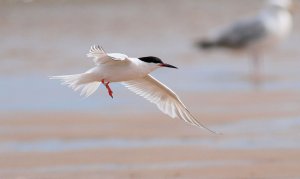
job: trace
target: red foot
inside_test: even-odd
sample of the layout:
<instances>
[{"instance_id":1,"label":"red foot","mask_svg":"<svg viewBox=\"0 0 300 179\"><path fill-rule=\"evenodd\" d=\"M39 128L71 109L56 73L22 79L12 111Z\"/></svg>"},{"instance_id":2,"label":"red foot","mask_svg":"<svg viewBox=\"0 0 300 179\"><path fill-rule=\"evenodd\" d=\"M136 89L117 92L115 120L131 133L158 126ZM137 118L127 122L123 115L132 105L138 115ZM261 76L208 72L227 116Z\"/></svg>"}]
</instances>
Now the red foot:
<instances>
[{"instance_id":1,"label":"red foot","mask_svg":"<svg viewBox=\"0 0 300 179\"><path fill-rule=\"evenodd\" d=\"M108 91L108 93L111 97L112 99L113 97L113 92L110 87L109 84L110 82L105 83L103 79L101 82L103 83Z\"/></svg>"},{"instance_id":2,"label":"red foot","mask_svg":"<svg viewBox=\"0 0 300 179\"><path fill-rule=\"evenodd\" d=\"M109 82L105 84L106 87L110 96L113 98L113 94L112 96L113 92L110 87L109 84Z\"/></svg>"}]
</instances>

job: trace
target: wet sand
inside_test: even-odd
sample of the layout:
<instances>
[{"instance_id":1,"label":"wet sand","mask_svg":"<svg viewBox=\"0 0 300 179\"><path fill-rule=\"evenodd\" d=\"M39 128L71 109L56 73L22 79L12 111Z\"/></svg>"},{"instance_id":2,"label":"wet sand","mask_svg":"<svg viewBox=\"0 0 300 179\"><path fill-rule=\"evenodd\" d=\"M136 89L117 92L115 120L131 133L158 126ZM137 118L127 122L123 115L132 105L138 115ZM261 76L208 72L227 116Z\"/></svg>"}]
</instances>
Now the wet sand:
<instances>
[{"instance_id":1,"label":"wet sand","mask_svg":"<svg viewBox=\"0 0 300 179\"><path fill-rule=\"evenodd\" d=\"M98 113L93 114L77 113L73 114L67 113L53 113L25 114L13 115L6 115L6 118L1 120L0 178L143 178L283 178L297 178L300 174L299 168L300 162L300 154L298 141L299 137L300 122L294 123L290 126L279 125L274 128L274 123L281 121L283 125L285 119L280 119L273 121L272 117L264 121L258 120L251 120L246 123L234 120L223 121L222 117L206 117L207 125L214 129L222 131L222 135L213 135L201 130L186 125L178 120L169 120L164 116L145 117L145 115L130 117L128 114L125 118L104 116ZM299 113L291 112L290 116L299 116ZM199 118L203 118L204 114L198 114Z\"/></svg>"},{"instance_id":2,"label":"wet sand","mask_svg":"<svg viewBox=\"0 0 300 179\"><path fill-rule=\"evenodd\" d=\"M214 94L198 95L192 94L186 98L191 106L198 105L192 100L209 101L204 105L203 101L199 107L203 110L194 110L196 116L203 122L212 129L224 133L220 135L213 135L203 130L189 126L177 119L173 120L158 112L140 114L135 112L121 116L104 115L99 112L43 112L3 113L4 118L0 122L1 129L0 142L0 176L4 178L109 178L200 178L242 178L297 178L300 174L299 167L300 163L299 138L300 123L299 119L300 113L299 106L282 108L282 105L271 105L278 103L288 104L291 100L299 101L300 97L297 92L286 91L269 93L257 92L251 92L239 94ZM268 109L260 110L261 106L268 106ZM207 100L211 97L215 100Z\"/></svg>"},{"instance_id":3,"label":"wet sand","mask_svg":"<svg viewBox=\"0 0 300 179\"><path fill-rule=\"evenodd\" d=\"M49 178L215 178L238 179L256 178L261 179L288 178L295 179L300 177L300 84L299 17L299 13L295 14L295 24L294 31L290 38L279 47L267 55L263 63L264 78L260 84L255 84L251 79L251 67L247 58L222 51L205 53L194 48L193 44L196 40L209 33L210 28L219 27L241 17L255 14L261 6L261 1L241 1L237 0L215 1L138 1L134 0L116 1L12 1L0 1L0 31L1 35L0 52L0 101L0 178L16 179ZM159 70L153 74L177 93L195 116L208 127L223 135L213 135L204 130L190 126L177 119L171 119L158 111L155 106L128 91L119 84L111 84L116 96L112 101L102 86L91 98L83 99L76 93L54 81L49 80L47 76L82 72L94 64L84 56L91 44L101 44L108 52L122 52L132 56L143 56L151 54L161 57L164 61L179 67L179 70Z\"/></svg>"}]
</instances>

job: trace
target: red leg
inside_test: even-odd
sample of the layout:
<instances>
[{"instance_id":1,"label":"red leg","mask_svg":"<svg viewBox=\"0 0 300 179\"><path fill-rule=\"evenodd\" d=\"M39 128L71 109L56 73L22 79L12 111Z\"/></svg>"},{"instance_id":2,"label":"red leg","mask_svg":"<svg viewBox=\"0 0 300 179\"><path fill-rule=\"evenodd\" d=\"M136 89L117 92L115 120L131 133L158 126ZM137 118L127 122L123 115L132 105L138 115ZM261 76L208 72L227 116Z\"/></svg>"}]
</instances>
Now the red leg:
<instances>
[{"instance_id":1,"label":"red leg","mask_svg":"<svg viewBox=\"0 0 300 179\"><path fill-rule=\"evenodd\" d=\"M113 98L113 94L112 96L113 92L110 87L109 84L111 82L109 82L105 84L106 87L110 96Z\"/></svg>"},{"instance_id":2,"label":"red leg","mask_svg":"<svg viewBox=\"0 0 300 179\"><path fill-rule=\"evenodd\" d=\"M110 82L105 83L103 79L101 82L103 83L108 91L108 93L113 99L113 94L112 96L113 92L110 87L109 84Z\"/></svg>"}]
</instances>

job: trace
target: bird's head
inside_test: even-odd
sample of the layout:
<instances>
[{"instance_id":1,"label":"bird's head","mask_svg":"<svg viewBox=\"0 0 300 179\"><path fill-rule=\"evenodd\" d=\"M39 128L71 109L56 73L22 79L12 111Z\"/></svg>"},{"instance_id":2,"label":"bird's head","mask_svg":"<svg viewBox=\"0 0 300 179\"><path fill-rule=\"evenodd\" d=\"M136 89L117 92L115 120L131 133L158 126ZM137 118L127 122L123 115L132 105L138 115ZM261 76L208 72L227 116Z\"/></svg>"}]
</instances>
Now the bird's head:
<instances>
[{"instance_id":1,"label":"bird's head","mask_svg":"<svg viewBox=\"0 0 300 179\"><path fill-rule=\"evenodd\" d=\"M178 68L174 66L163 62L160 58L151 56L146 56L148 57L143 57L137 58L140 60L150 68L152 69L150 70L154 70L161 67L176 68L176 69Z\"/></svg>"},{"instance_id":2,"label":"bird's head","mask_svg":"<svg viewBox=\"0 0 300 179\"><path fill-rule=\"evenodd\" d=\"M291 0L268 0L267 2L268 6L272 7L283 8L281 9L291 10L293 5L293 1Z\"/></svg>"}]
</instances>

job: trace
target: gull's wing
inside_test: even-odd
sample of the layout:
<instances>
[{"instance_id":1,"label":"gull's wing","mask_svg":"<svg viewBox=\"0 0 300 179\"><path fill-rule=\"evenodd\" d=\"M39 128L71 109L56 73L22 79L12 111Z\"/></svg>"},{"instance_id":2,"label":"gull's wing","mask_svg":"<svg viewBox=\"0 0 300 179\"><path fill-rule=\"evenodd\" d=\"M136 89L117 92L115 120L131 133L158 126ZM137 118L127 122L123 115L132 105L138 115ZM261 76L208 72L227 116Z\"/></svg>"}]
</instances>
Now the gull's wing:
<instances>
[{"instance_id":1,"label":"gull's wing","mask_svg":"<svg viewBox=\"0 0 300 179\"><path fill-rule=\"evenodd\" d=\"M222 32L220 34L216 40L216 43L220 46L235 48L238 48L243 47L248 44L261 38L266 35L267 31L266 27L260 16L256 17L258 18L249 19L242 21L237 22L233 24L226 29Z\"/></svg>"},{"instance_id":2,"label":"gull's wing","mask_svg":"<svg viewBox=\"0 0 300 179\"><path fill-rule=\"evenodd\" d=\"M148 75L143 78L140 79L123 82L123 83L128 89L150 101L151 102L156 104L161 111L170 116L173 118L178 117L183 120L193 125L204 128L210 131L211 132L215 133L215 132L209 129L202 124L198 121L192 115L181 101L179 98L173 91L163 84L150 75Z\"/></svg>"},{"instance_id":3,"label":"gull's wing","mask_svg":"<svg viewBox=\"0 0 300 179\"><path fill-rule=\"evenodd\" d=\"M128 59L128 56L123 54L117 53L106 53L103 49L103 48L98 45L99 46L93 45L95 46L91 46L89 53L87 55L88 57L92 57L95 64L98 65L114 60L116 61L120 61Z\"/></svg>"}]
</instances>

